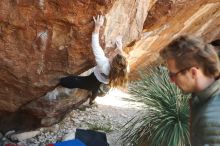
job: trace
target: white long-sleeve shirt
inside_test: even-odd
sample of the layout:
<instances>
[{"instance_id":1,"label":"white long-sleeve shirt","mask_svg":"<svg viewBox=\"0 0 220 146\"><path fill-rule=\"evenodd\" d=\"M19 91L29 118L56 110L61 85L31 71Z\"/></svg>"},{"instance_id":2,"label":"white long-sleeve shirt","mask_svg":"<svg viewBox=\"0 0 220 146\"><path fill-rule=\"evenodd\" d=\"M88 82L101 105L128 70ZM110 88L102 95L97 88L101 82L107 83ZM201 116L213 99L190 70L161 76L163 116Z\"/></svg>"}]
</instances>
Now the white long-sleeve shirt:
<instances>
[{"instance_id":1,"label":"white long-sleeve shirt","mask_svg":"<svg viewBox=\"0 0 220 146\"><path fill-rule=\"evenodd\" d=\"M95 57L96 63L97 64L94 69L94 73L97 79L101 82L107 84L109 83L109 78L108 78L110 71L110 63L108 58L106 57L104 52L99 43L99 33L94 33L93 31L92 38L92 47L93 53Z\"/></svg>"}]
</instances>

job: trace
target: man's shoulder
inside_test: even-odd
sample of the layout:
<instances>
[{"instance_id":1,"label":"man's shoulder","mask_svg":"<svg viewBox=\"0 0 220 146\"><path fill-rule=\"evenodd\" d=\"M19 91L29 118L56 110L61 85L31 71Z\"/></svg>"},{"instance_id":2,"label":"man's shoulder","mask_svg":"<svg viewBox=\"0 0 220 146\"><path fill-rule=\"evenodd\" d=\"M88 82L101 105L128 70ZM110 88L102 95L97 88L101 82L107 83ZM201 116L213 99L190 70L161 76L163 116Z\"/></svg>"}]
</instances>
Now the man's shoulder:
<instances>
[{"instance_id":1,"label":"man's shoulder","mask_svg":"<svg viewBox=\"0 0 220 146\"><path fill-rule=\"evenodd\" d=\"M207 101L213 104L218 104L218 105L220 104L216 102L220 102L220 91L219 89L218 93L217 93L210 98L210 101ZM220 106L219 107L220 109Z\"/></svg>"}]
</instances>

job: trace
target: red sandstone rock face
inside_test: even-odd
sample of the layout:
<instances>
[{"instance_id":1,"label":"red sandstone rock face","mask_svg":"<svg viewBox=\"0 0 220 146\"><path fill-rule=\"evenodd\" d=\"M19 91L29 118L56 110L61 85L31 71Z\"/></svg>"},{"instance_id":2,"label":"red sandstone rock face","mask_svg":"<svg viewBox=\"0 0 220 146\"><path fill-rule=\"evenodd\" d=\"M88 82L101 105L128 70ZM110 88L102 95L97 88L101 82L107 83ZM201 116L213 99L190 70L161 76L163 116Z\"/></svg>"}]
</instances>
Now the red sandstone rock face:
<instances>
[{"instance_id":1,"label":"red sandstone rock face","mask_svg":"<svg viewBox=\"0 0 220 146\"><path fill-rule=\"evenodd\" d=\"M52 80L62 75L71 74L76 74L86 70L94 65L93 57L91 52L90 43L91 34L93 26L92 16L101 13L105 13L112 5L113 1L109 1L99 4L100 2L84 0L73 1L59 0L52 0L48 1L40 0L14 0L12 1L4 0L0 2L1 9L0 12L0 18L1 34L0 45L1 51L0 55L1 60L1 64L0 103L1 104L0 111L3 110L14 112L22 105L45 94L54 84Z\"/></svg>"},{"instance_id":2,"label":"red sandstone rock face","mask_svg":"<svg viewBox=\"0 0 220 146\"><path fill-rule=\"evenodd\" d=\"M105 52L111 51L114 46L114 38L119 34L124 35L125 41L125 45L140 36L149 5L145 0L138 0L140 1L130 0L127 4L127 0L122 0L115 2L115 0L9 0L2 0L0 3L0 72L0 130L5 130L5 128L22 130L40 126L41 125L49 125L59 121L65 115L69 108L73 107L86 99L88 92L82 91L83 95L79 96L80 101L72 98L67 103L63 100L50 101L48 93L57 83L57 78L70 74L78 74L89 69L95 65L94 58L91 49L91 35L93 28L93 21L92 16L99 14L106 15L106 22L101 34L101 44L106 47ZM21 121L22 125L15 124L16 121ZM60 105L53 103L57 101ZM126 26L121 22L126 22ZM8 122L7 126L3 125Z\"/></svg>"},{"instance_id":3,"label":"red sandstone rock face","mask_svg":"<svg viewBox=\"0 0 220 146\"><path fill-rule=\"evenodd\" d=\"M158 52L172 40L177 37L184 34L188 34L196 36L201 37L208 43L216 39L220 39L220 0L195 0L191 1L185 0L158 0L152 7L149 11L149 13L145 21L141 40L139 40L136 44L132 46L130 53L132 57L130 60L130 62L135 70L133 70L132 78L135 78L137 75L135 71L146 67L150 63L154 61L158 58Z\"/></svg>"},{"instance_id":4,"label":"red sandstone rock face","mask_svg":"<svg viewBox=\"0 0 220 146\"><path fill-rule=\"evenodd\" d=\"M78 74L87 70L95 65L94 58L90 46L93 23L92 16L99 14L105 15L105 23L100 35L101 37L101 43L106 52L112 51L114 47L114 43L116 35L122 35L124 46L129 53L132 72L134 73L140 68L144 67L158 57L158 51L162 48L174 38L184 33L188 33L203 37L207 42L220 37L220 4L219 0L195 0L193 1L183 0L104 0L2 0L0 2L0 131L6 131L10 129L23 130L32 129L41 126L47 126L57 122L65 116L68 111L85 101L89 93L82 90L75 92L71 92L71 97L64 95L67 92L50 92L56 84L59 77L71 74ZM57 98L52 97L55 93Z\"/></svg>"}]
</instances>

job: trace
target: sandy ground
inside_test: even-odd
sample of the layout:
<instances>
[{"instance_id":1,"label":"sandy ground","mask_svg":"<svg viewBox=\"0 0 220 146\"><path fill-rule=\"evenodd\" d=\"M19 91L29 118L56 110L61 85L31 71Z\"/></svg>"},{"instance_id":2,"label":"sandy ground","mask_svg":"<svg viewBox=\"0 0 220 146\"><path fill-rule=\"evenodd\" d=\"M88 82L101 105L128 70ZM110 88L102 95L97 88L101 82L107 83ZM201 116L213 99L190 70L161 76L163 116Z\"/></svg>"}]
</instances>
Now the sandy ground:
<instances>
[{"instance_id":1,"label":"sandy ground","mask_svg":"<svg viewBox=\"0 0 220 146\"><path fill-rule=\"evenodd\" d=\"M121 130L122 126L136 114L137 114L140 109L141 105L140 103L133 102L126 100L130 98L130 95L126 93L119 90L115 90L110 93L111 94L104 96L106 97L98 97L96 100L98 106L97 109L97 113L101 113L103 115L107 115L108 118L109 116L109 121L113 127L111 132L107 133L107 137L109 144L115 146L120 145L120 135L122 134ZM116 141L119 140L119 142Z\"/></svg>"}]
</instances>

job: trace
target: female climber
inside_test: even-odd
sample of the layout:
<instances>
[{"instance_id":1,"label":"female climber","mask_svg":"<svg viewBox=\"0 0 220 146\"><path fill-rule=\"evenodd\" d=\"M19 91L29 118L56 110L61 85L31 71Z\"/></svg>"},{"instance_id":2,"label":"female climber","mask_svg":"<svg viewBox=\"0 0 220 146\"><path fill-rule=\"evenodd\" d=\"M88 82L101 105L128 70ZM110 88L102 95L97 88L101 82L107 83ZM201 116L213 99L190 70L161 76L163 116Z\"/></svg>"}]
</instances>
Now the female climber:
<instances>
[{"instance_id":1,"label":"female climber","mask_svg":"<svg viewBox=\"0 0 220 146\"><path fill-rule=\"evenodd\" d=\"M104 52L99 43L99 31L101 26L102 28L104 21L104 17L102 16L98 16L95 18L94 16L93 18L95 25L92 35L92 50L95 57L96 65L93 72L88 76L69 76L61 78L58 85L68 88L72 89L73 88L77 88L84 89L88 90L92 92L89 103L91 105L96 97L98 92L98 90L101 84L107 84L111 87L118 87L123 86L126 84L128 77L128 63L126 59L126 54L123 52L122 47L122 41L120 38L116 39L116 48L109 58L105 56Z\"/></svg>"}]
</instances>

